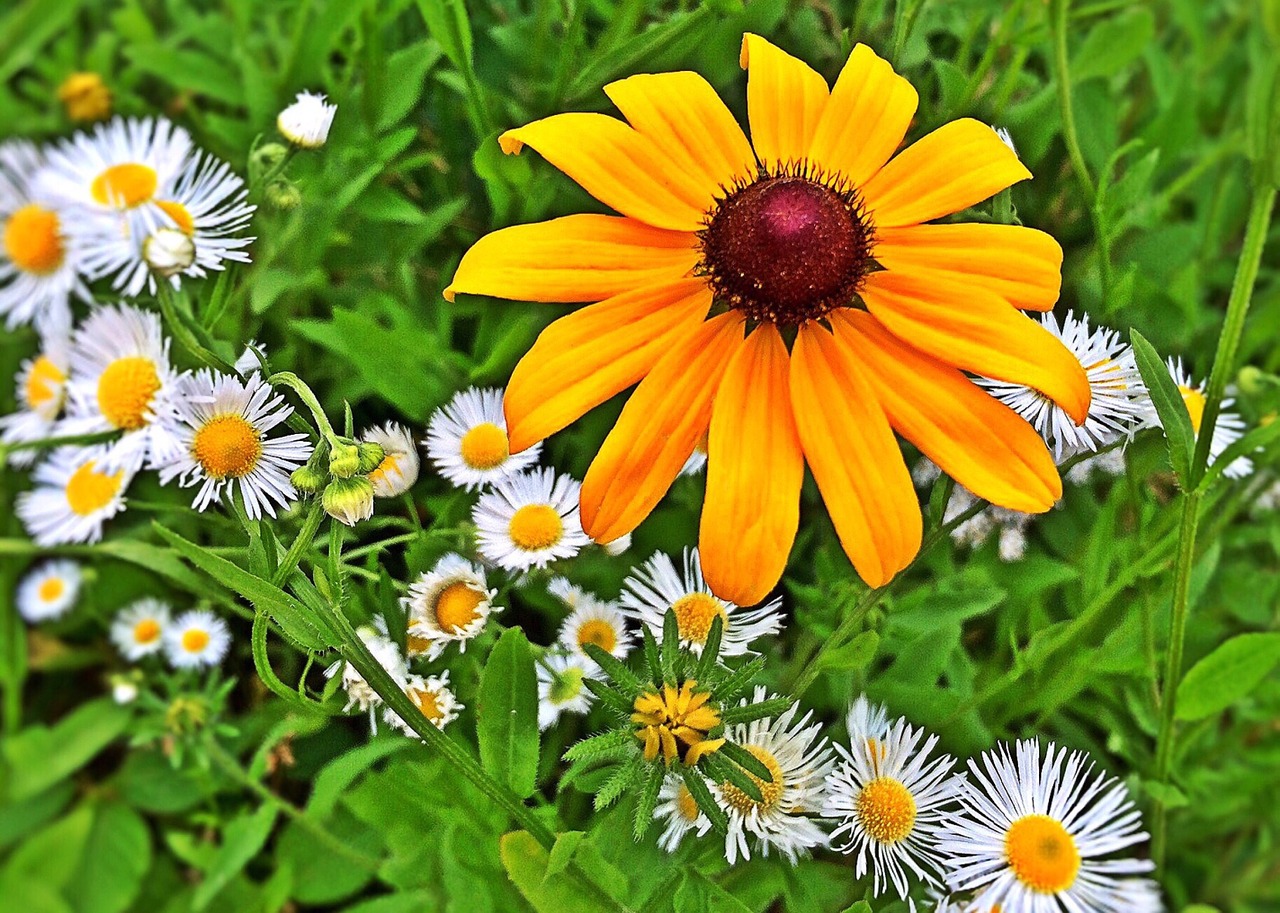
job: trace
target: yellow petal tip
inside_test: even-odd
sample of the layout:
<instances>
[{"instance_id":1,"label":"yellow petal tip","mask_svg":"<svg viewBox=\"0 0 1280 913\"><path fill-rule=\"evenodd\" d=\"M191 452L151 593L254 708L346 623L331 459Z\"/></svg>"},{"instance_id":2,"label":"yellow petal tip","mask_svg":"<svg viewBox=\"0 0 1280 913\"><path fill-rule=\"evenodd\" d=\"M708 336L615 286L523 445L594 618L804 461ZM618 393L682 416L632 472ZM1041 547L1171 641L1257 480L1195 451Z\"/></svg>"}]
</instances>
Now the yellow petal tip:
<instances>
[{"instance_id":1,"label":"yellow petal tip","mask_svg":"<svg viewBox=\"0 0 1280 913\"><path fill-rule=\"evenodd\" d=\"M506 154L519 154L524 146L524 142L518 135L519 129L507 131L500 135L498 139L501 150Z\"/></svg>"}]
</instances>

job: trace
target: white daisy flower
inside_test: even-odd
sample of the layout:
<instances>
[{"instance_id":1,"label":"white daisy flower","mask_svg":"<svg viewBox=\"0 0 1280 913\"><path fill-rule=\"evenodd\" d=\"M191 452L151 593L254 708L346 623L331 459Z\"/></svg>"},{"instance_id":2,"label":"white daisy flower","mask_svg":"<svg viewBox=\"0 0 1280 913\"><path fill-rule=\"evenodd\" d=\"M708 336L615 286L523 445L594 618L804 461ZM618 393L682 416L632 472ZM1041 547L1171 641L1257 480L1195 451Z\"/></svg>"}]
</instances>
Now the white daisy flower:
<instances>
[{"instance_id":1,"label":"white daisy flower","mask_svg":"<svg viewBox=\"0 0 1280 913\"><path fill-rule=\"evenodd\" d=\"M420 461L416 446L408 429L403 425L393 422L389 422L384 425L367 429L361 434L360 441L380 444L385 452L383 460L368 476L376 497L386 498L395 497L408 491L416 481L419 475Z\"/></svg>"},{"instance_id":2,"label":"white daisy flower","mask_svg":"<svg viewBox=\"0 0 1280 913\"><path fill-rule=\"evenodd\" d=\"M945 754L929 758L939 739L899 719L880 737L851 737L850 749L837 745L841 763L826 778L826 797L821 814L838 822L831 836L832 847L848 854L856 853L855 875L859 878L871 871L875 896L891 886L906 900L909 871L925 883L939 886L944 864L936 845L959 793L961 778L953 773L955 758Z\"/></svg>"},{"instance_id":3,"label":"white daisy flower","mask_svg":"<svg viewBox=\"0 0 1280 913\"><path fill-rule=\"evenodd\" d=\"M782 629L781 598L777 597L755 609L745 609L714 596L703 577L697 548L683 553L683 569L679 571L671 557L657 552L625 581L621 602L627 613L649 627L656 637L661 639L665 615L669 611L675 614L681 643L700 656L715 617L720 617L722 622L721 656L733 656L747 653L751 643L762 636L778 634Z\"/></svg>"},{"instance_id":4,"label":"white daisy flower","mask_svg":"<svg viewBox=\"0 0 1280 913\"><path fill-rule=\"evenodd\" d=\"M202 511L211 503L228 499L237 483L250 519L276 515L276 506L285 507L298 496L290 481L291 472L306 462L314 448L306 434L297 433L268 438L267 433L287 420L293 411L282 395L276 394L259 374L251 374L244 380L203 370L183 376L177 386L173 408L166 424L177 444L171 459L158 463L162 485L177 477L182 487L200 486L192 506Z\"/></svg>"},{"instance_id":5,"label":"white daisy flower","mask_svg":"<svg viewBox=\"0 0 1280 913\"><path fill-rule=\"evenodd\" d=\"M1003 127L996 127L992 127L1000 140L1017 156L1017 150L1009 130Z\"/></svg>"},{"instance_id":6,"label":"white daisy flower","mask_svg":"<svg viewBox=\"0 0 1280 913\"><path fill-rule=\"evenodd\" d=\"M502 402L503 390L470 388L455 395L449 403L434 412L430 419L424 444L431 462L444 477L456 486L473 490L520 472L537 464L542 445L535 445L517 454L510 453Z\"/></svg>"},{"instance_id":7,"label":"white daisy flower","mask_svg":"<svg viewBox=\"0 0 1280 913\"><path fill-rule=\"evenodd\" d=\"M145 598L134 603L117 614L110 627L110 638L123 657L130 662L135 662L146 656L157 653L163 649L166 635L172 626L170 606L157 599Z\"/></svg>"},{"instance_id":8,"label":"white daisy flower","mask_svg":"<svg viewBox=\"0 0 1280 913\"><path fill-rule=\"evenodd\" d=\"M1020 560L1027 547L1026 532L1035 515L1011 510L993 505L989 505L951 530L950 535L954 543L973 549L980 547L993 536L997 537L998 554L1002 561L1009 562ZM944 522L948 524L971 509L980 500L963 486L955 484L944 515ZM941 476L941 470L927 458L922 460L912 469L912 478L917 487L928 487Z\"/></svg>"},{"instance_id":9,"label":"white daisy flower","mask_svg":"<svg viewBox=\"0 0 1280 913\"><path fill-rule=\"evenodd\" d=\"M19 583L16 595L17 611L30 624L59 618L69 612L76 602L82 580L79 565L72 561L64 560L52 560L43 562L27 573Z\"/></svg>"},{"instance_id":10,"label":"white daisy flower","mask_svg":"<svg viewBox=\"0 0 1280 913\"><path fill-rule=\"evenodd\" d=\"M544 730L555 724L564 713L583 715L589 711L593 702L593 696L583 683L587 678L599 675L599 669L594 663L580 655L550 652L537 662L536 671L539 704L538 717L539 729Z\"/></svg>"},{"instance_id":11,"label":"white daisy flower","mask_svg":"<svg viewBox=\"0 0 1280 913\"><path fill-rule=\"evenodd\" d=\"M406 660L397 644L389 638L384 621L380 616L376 621L376 626L363 625L357 629L357 633L366 647L393 680L404 687L408 684L409 676ZM382 700L354 666L343 660L338 660L329 666L324 673L327 678L340 677L341 684L348 699L343 710L350 711L353 707L368 713L371 731L375 730L376 722L375 715L377 707L381 706Z\"/></svg>"},{"instance_id":12,"label":"white daisy flower","mask_svg":"<svg viewBox=\"0 0 1280 913\"><path fill-rule=\"evenodd\" d=\"M498 591L488 588L484 569L455 554L448 554L439 559L430 571L422 573L410 587L408 594L400 600L408 620L407 648L410 656L424 655L430 660L436 660L450 643L458 643L460 651L465 651L467 643L482 631L490 615L497 610L492 601Z\"/></svg>"},{"instance_id":13,"label":"white daisy flower","mask_svg":"<svg viewBox=\"0 0 1280 913\"><path fill-rule=\"evenodd\" d=\"M87 302L93 299L82 278L82 261L79 243L67 230L67 213L57 200L34 185L34 179L44 165L44 154L34 145L24 140L0 142L0 315L9 329L34 322L43 328L68 327L71 322L70 297L75 296Z\"/></svg>"},{"instance_id":14,"label":"white daisy flower","mask_svg":"<svg viewBox=\"0 0 1280 913\"><path fill-rule=\"evenodd\" d=\"M851 744L883 741L888 734L890 728L888 708L883 704L873 704L864 694L860 694L851 704L846 719L848 733Z\"/></svg>"},{"instance_id":15,"label":"white daisy flower","mask_svg":"<svg viewBox=\"0 0 1280 913\"><path fill-rule=\"evenodd\" d=\"M70 332L60 327L41 333L41 351L33 358L24 361L16 379L15 399L19 408L12 414L0 417L0 444L11 444L41 440L56 435L55 427L66 400L66 384L70 369ZM17 467L29 466L35 459L36 450L25 450L12 453L8 462Z\"/></svg>"},{"instance_id":16,"label":"white daisy flower","mask_svg":"<svg viewBox=\"0 0 1280 913\"><path fill-rule=\"evenodd\" d=\"M425 677L414 674L407 677L404 684L405 693L428 721L441 730L456 718L464 706L456 698L449 686L449 673L446 669L438 676ZM384 721L408 736L417 735L398 713L389 707L384 710Z\"/></svg>"},{"instance_id":17,"label":"white daisy flower","mask_svg":"<svg viewBox=\"0 0 1280 913\"><path fill-rule=\"evenodd\" d=\"M626 627L626 614L613 603L603 600L578 589L573 596L572 612L561 624L558 641L571 651L589 660L583 649L586 644L590 643L619 659L625 658L634 645L634 636ZM554 592L557 584L548 587Z\"/></svg>"},{"instance_id":18,"label":"white daisy flower","mask_svg":"<svg viewBox=\"0 0 1280 913\"><path fill-rule=\"evenodd\" d=\"M580 482L547 468L498 479L492 488L481 495L472 512L472 519L477 528L477 548L484 558L506 569L520 571L535 567L544 567L554 560L572 557L591 541L582 530L579 512Z\"/></svg>"},{"instance_id":19,"label":"white daisy flower","mask_svg":"<svg viewBox=\"0 0 1280 913\"><path fill-rule=\"evenodd\" d=\"M262 363L267 357L265 347L255 339L250 339L246 344L244 349L233 365L236 372L246 376L253 373L259 373L263 371Z\"/></svg>"},{"instance_id":20,"label":"white daisy flower","mask_svg":"<svg viewBox=\"0 0 1280 913\"><path fill-rule=\"evenodd\" d=\"M38 545L47 546L71 543L91 543L101 540L103 524L125 508L125 494L133 475L128 469L105 470L102 465L107 452L105 446L89 447L59 447L38 466L32 476L36 487L17 496L16 512L30 536Z\"/></svg>"},{"instance_id":21,"label":"white daisy flower","mask_svg":"<svg viewBox=\"0 0 1280 913\"><path fill-rule=\"evenodd\" d=\"M166 658L174 668L181 669L216 666L225 656L230 644L230 632L226 622L208 610L190 610L177 617L164 631L163 640Z\"/></svg>"},{"instance_id":22,"label":"white daisy flower","mask_svg":"<svg viewBox=\"0 0 1280 913\"><path fill-rule=\"evenodd\" d=\"M1092 455L1071 466L1065 473L1064 478L1073 485L1084 485L1090 483L1095 477L1112 478L1124 475L1126 468L1125 452L1120 447Z\"/></svg>"},{"instance_id":23,"label":"white daisy flower","mask_svg":"<svg viewBox=\"0 0 1280 913\"><path fill-rule=\"evenodd\" d=\"M630 549L632 542L632 533L627 533L601 546L607 555L614 557L620 556L625 553Z\"/></svg>"},{"instance_id":24,"label":"white daisy flower","mask_svg":"<svg viewBox=\"0 0 1280 913\"><path fill-rule=\"evenodd\" d=\"M700 839L713 827L712 822L699 807L681 776L669 772L663 782L654 811L654 819L665 824L658 841L659 846L668 853L673 853L688 832L692 830Z\"/></svg>"},{"instance_id":25,"label":"white daisy flower","mask_svg":"<svg viewBox=\"0 0 1280 913\"><path fill-rule=\"evenodd\" d=\"M177 377L169 361L169 340L163 335L159 315L127 305L97 307L76 331L73 342L66 417L59 427L61 433L71 435L118 431L123 435L112 444L103 465L107 468L126 467L136 471L146 462L153 466L172 457L178 443L159 418L167 413Z\"/></svg>"},{"instance_id":26,"label":"white daisy flower","mask_svg":"<svg viewBox=\"0 0 1280 913\"><path fill-rule=\"evenodd\" d=\"M1140 896L1129 877L1153 870L1150 860L1104 858L1146 839L1138 811L1121 783L1102 773L1093 775L1093 765L1084 752L1069 753L1050 744L1042 760L1039 740L1018 741L1011 754L1007 744L968 761L972 779L961 789L962 814L952 817L938 846L947 858L949 887L956 891L981 891L983 903L998 904L1003 913L1057 913L1061 910L1087 910L1093 913L1134 913L1133 901Z\"/></svg>"},{"instance_id":27,"label":"white daisy flower","mask_svg":"<svg viewBox=\"0 0 1280 913\"><path fill-rule=\"evenodd\" d=\"M110 678L111 694L113 702L122 706L131 704L138 698L140 691L138 682L126 676L117 675Z\"/></svg>"},{"instance_id":28,"label":"white daisy flower","mask_svg":"<svg viewBox=\"0 0 1280 913\"><path fill-rule=\"evenodd\" d=\"M732 865L740 858L750 860L749 837L763 855L768 856L771 849L776 849L793 864L807 849L826 844L827 836L817 823L808 816L820 814L824 802L823 783L834 762L833 750L821 734L821 723L809 723L811 712L796 721L799 704L795 704L775 719L763 719L727 727L724 737L748 751L767 767L772 775L770 783L749 773L762 795L762 801L755 800L731 783L712 784L712 791L729 820L725 848L727 861ZM753 703L760 703L768 698L765 687L756 686Z\"/></svg>"},{"instance_id":29,"label":"white daisy flower","mask_svg":"<svg viewBox=\"0 0 1280 913\"><path fill-rule=\"evenodd\" d=\"M1206 401L1204 383L1197 384L1183 365L1181 358L1169 357L1167 366L1187 408L1194 433L1198 436L1202 422ZM1222 402L1211 440L1208 461L1211 466L1225 450L1245 434L1246 424L1238 413L1228 411L1234 400L1226 397ZM1244 478L1253 472L1253 462L1246 457L1238 457L1222 472L1226 477L1236 479ZM1163 428L1159 415L1148 401L1147 418L1151 427Z\"/></svg>"},{"instance_id":30,"label":"white daisy flower","mask_svg":"<svg viewBox=\"0 0 1280 913\"><path fill-rule=\"evenodd\" d=\"M1061 340L1084 368L1092 393L1091 402L1084 425L1079 425L1058 405L1031 387L983 378L978 382L1032 425L1051 447L1057 461L1084 451L1096 451L1123 438L1128 439L1142 426L1147 413L1149 398L1137 367L1133 350L1116 331L1103 327L1090 330L1088 315L1078 318L1069 310L1060 323L1053 313L1042 314L1040 320L1045 329Z\"/></svg>"},{"instance_id":31,"label":"white daisy flower","mask_svg":"<svg viewBox=\"0 0 1280 913\"><path fill-rule=\"evenodd\" d=\"M325 145L338 106L326 103L327 95L303 91L297 94L295 101L280 112L277 119L277 127L282 136L293 144L306 149L314 149Z\"/></svg>"}]
</instances>

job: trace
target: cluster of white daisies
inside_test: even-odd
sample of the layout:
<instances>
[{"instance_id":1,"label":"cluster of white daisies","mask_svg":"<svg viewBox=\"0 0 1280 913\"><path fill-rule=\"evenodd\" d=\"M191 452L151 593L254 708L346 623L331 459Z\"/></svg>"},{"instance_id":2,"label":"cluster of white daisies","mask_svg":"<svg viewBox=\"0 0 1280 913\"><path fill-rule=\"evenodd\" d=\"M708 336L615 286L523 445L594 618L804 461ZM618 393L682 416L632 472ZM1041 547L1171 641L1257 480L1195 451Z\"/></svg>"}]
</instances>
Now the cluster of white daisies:
<instances>
[{"instance_id":1,"label":"cluster of white daisies","mask_svg":"<svg viewBox=\"0 0 1280 913\"><path fill-rule=\"evenodd\" d=\"M1088 315L1078 318L1069 310L1060 322L1051 312L1041 315L1041 324L1059 338L1084 368L1093 396L1086 421L1079 426L1056 403L1030 387L980 378L978 382L1029 422L1048 444L1057 462L1076 460L1064 475L1069 483L1087 485L1095 476L1110 477L1124 475L1124 447L1143 429L1163 426L1140 374L1132 348L1117 331L1104 327L1090 328ZM1034 515L990 505L951 530L954 542L974 549L995 536L1000 558L1008 563L1023 558L1027 548L1026 532ZM1195 382L1179 358L1170 358L1166 366L1187 408L1194 432L1199 433L1205 405L1204 384ZM1210 465L1245 432L1245 422L1239 414L1223 410L1215 423L1210 449ZM949 502L944 520L948 522L970 511L980 500L961 485L956 487ZM913 479L921 488L934 484L942 470L925 458L913 469ZM1238 456L1223 472L1229 478L1243 478L1254 470L1250 459ZM1224 400L1224 410L1229 410L1233 400Z\"/></svg>"},{"instance_id":2,"label":"cluster of white daisies","mask_svg":"<svg viewBox=\"0 0 1280 913\"><path fill-rule=\"evenodd\" d=\"M956 758L935 751L939 739L900 718L891 722L886 708L858 698L847 716L848 744L830 744L809 714L797 719L797 704L777 717L731 727L725 736L748 750L772 772L772 783L751 775L762 795L758 801L730 783L713 786L713 796L730 821L724 850L729 863L749 857L753 847L765 855L775 851L792 860L818 846L853 855L856 878L870 876L874 896L895 892L916 910L916 899L908 897L914 882L928 895L927 908L942 913L1054 913L1064 909L1097 913L1155 913L1163 908L1156 884L1141 876L1154 868L1149 860L1115 856L1145 840L1139 813L1120 782L1096 770L1086 754L1032 740L997 747L968 762L968 773L956 769ZM654 816L666 826L659 843L672 853L690 832L701 838L713 828L680 777L672 773L664 784ZM766 700L766 690L757 687L754 702Z\"/></svg>"}]
</instances>

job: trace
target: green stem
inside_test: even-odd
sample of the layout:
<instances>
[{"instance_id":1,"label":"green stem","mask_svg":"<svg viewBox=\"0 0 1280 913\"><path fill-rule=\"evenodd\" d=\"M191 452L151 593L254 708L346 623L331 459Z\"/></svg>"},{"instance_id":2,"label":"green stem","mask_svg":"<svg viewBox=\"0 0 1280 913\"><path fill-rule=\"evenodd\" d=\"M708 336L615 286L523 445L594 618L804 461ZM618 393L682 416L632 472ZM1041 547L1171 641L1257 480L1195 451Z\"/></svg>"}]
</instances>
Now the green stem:
<instances>
[{"instance_id":1,"label":"green stem","mask_svg":"<svg viewBox=\"0 0 1280 913\"><path fill-rule=\"evenodd\" d=\"M313 543L320 524L324 516L324 512L320 502L317 498L312 504L293 542L276 570L271 582L276 586L281 586L297 566L303 554Z\"/></svg>"},{"instance_id":2,"label":"green stem","mask_svg":"<svg viewBox=\"0 0 1280 913\"><path fill-rule=\"evenodd\" d=\"M924 0L898 0L895 5L893 29L893 49L892 58L896 67L901 68L901 56L915 21L924 5Z\"/></svg>"},{"instance_id":3,"label":"green stem","mask_svg":"<svg viewBox=\"0 0 1280 913\"><path fill-rule=\"evenodd\" d=\"M3 464L5 455L13 452L36 449L47 449L60 446L78 446L95 444L113 440L119 436L119 431L106 431L77 435L62 436L10 443L0 446L0 465Z\"/></svg>"},{"instance_id":4,"label":"green stem","mask_svg":"<svg viewBox=\"0 0 1280 913\"><path fill-rule=\"evenodd\" d=\"M1070 0L1052 0L1051 17L1051 27L1054 43L1054 66L1063 126L1064 139L1073 169L1091 204L1096 199L1096 190L1080 148L1071 95L1071 85L1067 44L1067 22Z\"/></svg>"},{"instance_id":5,"label":"green stem","mask_svg":"<svg viewBox=\"0 0 1280 913\"><path fill-rule=\"evenodd\" d=\"M338 438L333 427L315 395L308 385L292 372L279 372L267 378L267 383L273 386L282 385L290 387L299 397L308 408L311 413L316 424L324 438L332 444Z\"/></svg>"}]
</instances>

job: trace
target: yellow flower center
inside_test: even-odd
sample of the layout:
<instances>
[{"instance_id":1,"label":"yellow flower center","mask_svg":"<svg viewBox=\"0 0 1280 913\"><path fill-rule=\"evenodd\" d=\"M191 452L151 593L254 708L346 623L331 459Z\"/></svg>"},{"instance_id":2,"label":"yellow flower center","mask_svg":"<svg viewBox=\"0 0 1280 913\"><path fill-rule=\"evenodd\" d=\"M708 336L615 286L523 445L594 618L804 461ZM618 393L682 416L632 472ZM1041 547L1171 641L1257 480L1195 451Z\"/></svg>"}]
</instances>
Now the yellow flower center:
<instances>
[{"instance_id":1,"label":"yellow flower center","mask_svg":"<svg viewBox=\"0 0 1280 913\"><path fill-rule=\"evenodd\" d=\"M91 72L72 73L59 87L58 96L63 103L69 117L75 121L89 121L105 119L111 112L111 94L98 74Z\"/></svg>"},{"instance_id":2,"label":"yellow flower center","mask_svg":"<svg viewBox=\"0 0 1280 913\"><path fill-rule=\"evenodd\" d=\"M188 235L192 235L195 227L194 218L186 206L179 202L162 200L156 202L156 206L172 219L179 230Z\"/></svg>"},{"instance_id":3,"label":"yellow flower center","mask_svg":"<svg viewBox=\"0 0 1280 913\"><path fill-rule=\"evenodd\" d=\"M96 202L122 209L133 208L152 199L157 188L158 177L154 169L146 165L135 163L123 163L108 167L95 178L91 185L91 194Z\"/></svg>"},{"instance_id":4,"label":"yellow flower center","mask_svg":"<svg viewBox=\"0 0 1280 913\"><path fill-rule=\"evenodd\" d=\"M1033 814L1022 817L1011 824L1005 836L1005 853L1014 874L1024 885L1037 892L1048 894L1064 891L1074 883L1081 864L1081 857L1072 837L1061 823L1045 815Z\"/></svg>"},{"instance_id":5,"label":"yellow flower center","mask_svg":"<svg viewBox=\"0 0 1280 913\"><path fill-rule=\"evenodd\" d=\"M23 391L24 400L29 409L34 410L51 403L60 395L60 386L65 380L65 375L47 356L41 355L33 363Z\"/></svg>"},{"instance_id":6,"label":"yellow flower center","mask_svg":"<svg viewBox=\"0 0 1280 913\"><path fill-rule=\"evenodd\" d=\"M417 655L429 651L433 644L432 639L412 634L407 634L407 640L406 644L408 652L412 655Z\"/></svg>"},{"instance_id":7,"label":"yellow flower center","mask_svg":"<svg viewBox=\"0 0 1280 913\"><path fill-rule=\"evenodd\" d=\"M457 634L473 622L480 614L480 606L486 595L460 581L447 585L437 597L435 607L436 621L441 630L449 634Z\"/></svg>"},{"instance_id":8,"label":"yellow flower center","mask_svg":"<svg viewBox=\"0 0 1280 913\"><path fill-rule=\"evenodd\" d=\"M111 474L94 470L95 461L90 460L78 468L68 480L65 491L68 503L72 511L79 516L89 516L109 505L120 489L123 475L122 471Z\"/></svg>"},{"instance_id":9,"label":"yellow flower center","mask_svg":"<svg viewBox=\"0 0 1280 913\"><path fill-rule=\"evenodd\" d=\"M563 520L554 508L545 504L531 504L519 508L512 517L509 527L510 538L517 547L525 551L536 551L550 548L560 541L564 533Z\"/></svg>"},{"instance_id":10,"label":"yellow flower center","mask_svg":"<svg viewBox=\"0 0 1280 913\"><path fill-rule=\"evenodd\" d=\"M1198 435L1201 427L1206 401L1203 392L1195 388L1184 386L1178 387L1189 414L1194 433Z\"/></svg>"},{"instance_id":11,"label":"yellow flower center","mask_svg":"<svg viewBox=\"0 0 1280 913\"><path fill-rule=\"evenodd\" d=\"M41 601L47 602L51 602L60 598L63 594L65 590L65 585L62 579L58 578L48 578L40 583L38 590L38 596Z\"/></svg>"},{"instance_id":12,"label":"yellow flower center","mask_svg":"<svg viewBox=\"0 0 1280 913\"><path fill-rule=\"evenodd\" d=\"M133 627L133 638L135 643L143 645L154 643L161 636L161 627L158 621L148 618L140 621ZM196 631L188 631L184 636L184 649L186 645L186 638L191 635L204 633Z\"/></svg>"},{"instance_id":13,"label":"yellow flower center","mask_svg":"<svg viewBox=\"0 0 1280 913\"><path fill-rule=\"evenodd\" d=\"M577 638L579 645L594 644L606 652L612 653L617 643L617 635L614 626L603 619L590 619L582 624L579 628Z\"/></svg>"},{"instance_id":14,"label":"yellow flower center","mask_svg":"<svg viewBox=\"0 0 1280 913\"><path fill-rule=\"evenodd\" d=\"M460 444L461 458L471 468L477 470L489 470L500 466L509 456L509 444L506 432L494 423L482 423L470 429L463 437Z\"/></svg>"},{"instance_id":15,"label":"yellow flower center","mask_svg":"<svg viewBox=\"0 0 1280 913\"><path fill-rule=\"evenodd\" d=\"M721 791L726 803L744 815L749 814L752 809L762 812L770 811L778 805L783 795L783 774L780 764L772 754L759 746L749 745L745 748L768 768L772 781L766 781L752 773L746 772L762 795L762 801L756 801L732 783L726 782L721 784Z\"/></svg>"},{"instance_id":16,"label":"yellow flower center","mask_svg":"<svg viewBox=\"0 0 1280 913\"><path fill-rule=\"evenodd\" d=\"M239 478L245 476L255 468L262 453L262 444L257 430L244 418L236 413L217 416L206 423L195 433L191 446L191 453L206 475L212 479Z\"/></svg>"},{"instance_id":17,"label":"yellow flower center","mask_svg":"<svg viewBox=\"0 0 1280 913\"><path fill-rule=\"evenodd\" d=\"M161 384L155 364L149 359L138 355L118 359L109 364L100 376L97 392L99 407L105 418L115 427L122 430L135 430L146 425L146 411L154 394L160 389Z\"/></svg>"},{"instance_id":18,"label":"yellow flower center","mask_svg":"<svg viewBox=\"0 0 1280 913\"><path fill-rule=\"evenodd\" d=\"M672 605L671 610L676 616L678 632L681 639L691 643L705 644L714 618L720 616L724 630L728 629L728 617L722 602L710 594L698 592L683 596Z\"/></svg>"},{"instance_id":19,"label":"yellow flower center","mask_svg":"<svg viewBox=\"0 0 1280 913\"><path fill-rule=\"evenodd\" d=\"M701 812L692 794L686 786L681 784L678 789L676 799L676 808L680 815L687 821L691 823L697 820Z\"/></svg>"},{"instance_id":20,"label":"yellow flower center","mask_svg":"<svg viewBox=\"0 0 1280 913\"><path fill-rule=\"evenodd\" d=\"M379 464L368 476L370 482L375 484L386 479L389 474L398 472L399 462L399 458L396 454L387 453Z\"/></svg>"},{"instance_id":21,"label":"yellow flower center","mask_svg":"<svg viewBox=\"0 0 1280 913\"><path fill-rule=\"evenodd\" d=\"M917 807L913 796L899 780L889 777L878 777L865 785L861 791L856 802L855 813L859 821L872 839L882 844L894 844L906 839L913 829L917 811Z\"/></svg>"},{"instance_id":22,"label":"yellow flower center","mask_svg":"<svg viewBox=\"0 0 1280 913\"><path fill-rule=\"evenodd\" d=\"M636 724L636 737L644 743L644 758L652 762L661 753L667 766L678 759L689 766L695 765L702 756L718 750L726 740L707 738L708 732L720 725L720 716L717 708L709 703L710 692L696 691L697 681L689 679L679 687L664 685L661 691L646 692L635 699L631 720Z\"/></svg>"},{"instance_id":23,"label":"yellow flower center","mask_svg":"<svg viewBox=\"0 0 1280 913\"><path fill-rule=\"evenodd\" d=\"M55 271L62 263L64 254L58 216L53 212L31 203L19 209L10 216L5 225L3 240L5 251L10 261L20 270L38 275L46 275Z\"/></svg>"},{"instance_id":24,"label":"yellow flower center","mask_svg":"<svg viewBox=\"0 0 1280 913\"><path fill-rule=\"evenodd\" d=\"M438 695L435 691L429 690L410 689L409 696L425 718L430 722L437 725L444 715Z\"/></svg>"},{"instance_id":25,"label":"yellow flower center","mask_svg":"<svg viewBox=\"0 0 1280 913\"><path fill-rule=\"evenodd\" d=\"M208 632L201 629L189 629L182 634L181 641L181 645L183 650L189 653L198 653L204 650L210 642L210 636Z\"/></svg>"}]
</instances>

